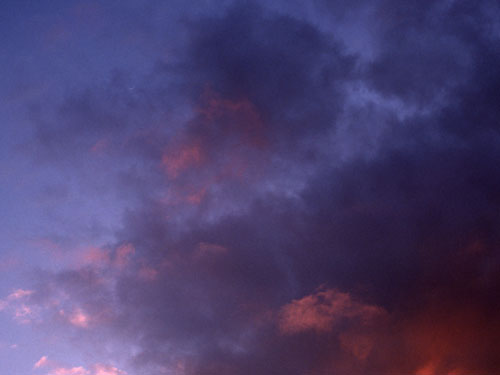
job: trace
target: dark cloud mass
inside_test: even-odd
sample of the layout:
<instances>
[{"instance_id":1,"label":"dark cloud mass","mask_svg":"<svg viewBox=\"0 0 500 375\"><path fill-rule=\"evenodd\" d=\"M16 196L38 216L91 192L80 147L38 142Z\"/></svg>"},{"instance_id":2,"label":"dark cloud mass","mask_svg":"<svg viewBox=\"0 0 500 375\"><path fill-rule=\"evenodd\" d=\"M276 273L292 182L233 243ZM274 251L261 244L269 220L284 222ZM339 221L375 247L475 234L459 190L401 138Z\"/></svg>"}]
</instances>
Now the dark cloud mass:
<instances>
[{"instance_id":1,"label":"dark cloud mass","mask_svg":"<svg viewBox=\"0 0 500 375\"><path fill-rule=\"evenodd\" d=\"M125 11L139 30L123 39L149 38L148 46L164 46L169 55L149 56L149 70L113 65L106 82L83 84L63 95L59 105L30 105L34 134L21 148L37 169L52 168L68 179L58 204L62 205L76 193L88 198L87 209L110 229L109 237L88 238L74 257L69 249L62 250L65 266L48 271L41 265L34 278L29 304L40 313L33 323L75 343L78 348L106 348L111 359L124 363L129 374L224 375L266 374L275 375L495 375L500 370L500 351L496 340L500 335L500 132L500 40L499 5L493 1L316 1L306 4L277 1L272 5L256 2L210 3L194 13L187 5L171 1L172 13L153 1L146 12ZM104 6L92 10L101 17L111 17ZM177 27L156 25L162 16ZM100 209L118 212L113 218L100 214ZM147 28L146 13L158 15ZM118 375L110 368L95 375ZM359 47L369 43L370 55Z\"/></svg>"}]
</instances>

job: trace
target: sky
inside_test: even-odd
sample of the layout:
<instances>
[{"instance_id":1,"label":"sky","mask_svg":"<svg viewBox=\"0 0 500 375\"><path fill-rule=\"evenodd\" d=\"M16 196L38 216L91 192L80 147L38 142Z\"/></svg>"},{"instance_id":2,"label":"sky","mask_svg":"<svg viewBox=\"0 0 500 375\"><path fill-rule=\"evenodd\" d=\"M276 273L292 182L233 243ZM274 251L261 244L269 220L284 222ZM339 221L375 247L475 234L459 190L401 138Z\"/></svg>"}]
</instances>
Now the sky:
<instances>
[{"instance_id":1,"label":"sky","mask_svg":"<svg viewBox=\"0 0 500 375\"><path fill-rule=\"evenodd\" d=\"M0 374L26 375L497 375L500 368L500 8L498 1L426 0L161 0L3 0L0 11Z\"/></svg>"}]
</instances>

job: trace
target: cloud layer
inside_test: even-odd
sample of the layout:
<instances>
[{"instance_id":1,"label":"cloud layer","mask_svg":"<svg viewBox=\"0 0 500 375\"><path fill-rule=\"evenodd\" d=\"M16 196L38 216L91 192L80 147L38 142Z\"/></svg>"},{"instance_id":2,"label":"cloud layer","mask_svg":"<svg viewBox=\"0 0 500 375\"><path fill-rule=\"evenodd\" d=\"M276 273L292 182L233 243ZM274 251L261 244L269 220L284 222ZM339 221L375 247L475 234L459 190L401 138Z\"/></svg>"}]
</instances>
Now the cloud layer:
<instances>
[{"instance_id":1,"label":"cloud layer","mask_svg":"<svg viewBox=\"0 0 500 375\"><path fill-rule=\"evenodd\" d=\"M38 169L52 168L69 181L47 199L53 202L65 191L78 191L84 198L84 209L100 222L83 234L80 230L46 234L63 255L48 255L54 268L39 267L29 290L15 290L0 303L0 310L11 311L19 322L30 323L78 344L84 350L104 350L110 358L93 363L125 363L128 373L181 375L310 374L339 374L492 375L500 366L497 342L500 332L498 293L500 289L499 223L500 159L499 111L500 71L498 4L485 0L473 5L460 1L357 1L352 4L317 0L308 5L277 1L271 5L242 1L211 6L195 13L174 1L178 28L163 39L148 27L144 30L176 51L168 58L157 58L145 72L115 71L105 85L83 85L62 96L57 105L33 111L33 134L22 150ZM126 373L113 366L94 364L84 367L51 366L50 375L116 375ZM49 360L44 355L34 366L44 370ZM151 3L152 13L165 11L159 3ZM65 223L65 228L80 228L77 224Z\"/></svg>"}]
</instances>

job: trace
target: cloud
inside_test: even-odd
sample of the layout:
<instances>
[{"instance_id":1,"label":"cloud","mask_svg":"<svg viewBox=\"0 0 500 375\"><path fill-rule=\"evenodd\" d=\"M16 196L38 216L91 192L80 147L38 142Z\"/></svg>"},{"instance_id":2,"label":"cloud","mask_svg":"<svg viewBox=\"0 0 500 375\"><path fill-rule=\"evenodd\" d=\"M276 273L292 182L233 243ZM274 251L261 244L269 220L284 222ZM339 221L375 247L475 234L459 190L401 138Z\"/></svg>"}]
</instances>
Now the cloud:
<instances>
[{"instance_id":1,"label":"cloud","mask_svg":"<svg viewBox=\"0 0 500 375\"><path fill-rule=\"evenodd\" d=\"M7 300L17 300L22 299L33 294L33 292L32 290L28 290L18 289L10 294L7 298Z\"/></svg>"},{"instance_id":2,"label":"cloud","mask_svg":"<svg viewBox=\"0 0 500 375\"><path fill-rule=\"evenodd\" d=\"M198 248L195 250L194 255L195 258L202 258L206 256L215 256L225 254L228 250L229 249L219 245L202 242L198 244Z\"/></svg>"},{"instance_id":3,"label":"cloud","mask_svg":"<svg viewBox=\"0 0 500 375\"><path fill-rule=\"evenodd\" d=\"M69 322L73 325L82 328L88 328L90 323L90 320L89 316L85 314L82 310L78 308L69 316Z\"/></svg>"},{"instance_id":4,"label":"cloud","mask_svg":"<svg viewBox=\"0 0 500 375\"><path fill-rule=\"evenodd\" d=\"M34 366L34 369L49 368L47 375L126 375L126 372L121 370L116 367L110 365L99 363L90 366L91 370L87 369L83 366L73 367L66 367L61 365L54 361L49 361L47 356L43 356Z\"/></svg>"},{"instance_id":5,"label":"cloud","mask_svg":"<svg viewBox=\"0 0 500 375\"><path fill-rule=\"evenodd\" d=\"M303 331L313 330L319 333L331 331L335 325L339 323L344 319L354 319L361 324L366 324L384 313L383 309L376 306L368 305L353 301L349 294L340 292L332 289L327 289L291 302L280 310L280 328L283 333L290 334L297 333Z\"/></svg>"},{"instance_id":6,"label":"cloud","mask_svg":"<svg viewBox=\"0 0 500 375\"><path fill-rule=\"evenodd\" d=\"M97 247L90 247L83 252L82 259L83 264L87 264L97 266L105 266L109 264L110 260L110 255L108 250Z\"/></svg>"},{"instance_id":7,"label":"cloud","mask_svg":"<svg viewBox=\"0 0 500 375\"><path fill-rule=\"evenodd\" d=\"M499 152L497 89L499 57L487 28L491 25L482 3L473 9L461 2L399 2L384 0L373 2L357 1L352 9L340 3L317 1L298 17L277 3L275 10L245 2L185 18L183 44L175 61L163 62L131 93L118 77L103 88L90 89L66 98L55 123L37 128L37 147L48 161L69 154L74 168L87 161L89 150L101 151L107 185L125 201L123 219L105 246L91 250L86 261L73 268L41 273L36 293L19 292L18 302L28 298L56 315L63 308L64 320L83 329L75 333L79 342L98 343L97 348L118 346L134 372L149 374L178 371L184 375L346 373L356 375L387 373L432 375L469 373L488 374L500 367L497 345L500 258L498 254ZM362 30L350 37L373 40L370 60L342 44L331 21L355 20ZM95 365L95 375L121 374L115 367ZM81 367L59 367L60 374L93 373ZM69 296L65 306L52 306L48 302L60 294ZM323 23L317 11L335 13ZM184 104L182 117L173 107ZM65 329L54 325L46 330Z\"/></svg>"},{"instance_id":8,"label":"cloud","mask_svg":"<svg viewBox=\"0 0 500 375\"><path fill-rule=\"evenodd\" d=\"M369 355L373 348L374 344L374 338L368 335L364 334L359 334L347 332L348 333L342 333L339 337L342 348L353 354L357 359L361 360L365 360Z\"/></svg>"},{"instance_id":9,"label":"cloud","mask_svg":"<svg viewBox=\"0 0 500 375\"><path fill-rule=\"evenodd\" d=\"M49 375L87 375L91 373L83 367L75 367L69 368L60 367L50 370Z\"/></svg>"},{"instance_id":10,"label":"cloud","mask_svg":"<svg viewBox=\"0 0 500 375\"><path fill-rule=\"evenodd\" d=\"M39 368L47 366L49 363L48 358L47 356L43 356L34 364L34 368Z\"/></svg>"},{"instance_id":11,"label":"cloud","mask_svg":"<svg viewBox=\"0 0 500 375\"><path fill-rule=\"evenodd\" d=\"M125 244L118 247L115 252L114 265L119 268L123 268L127 266L130 260L130 258L135 252L133 245L129 244Z\"/></svg>"},{"instance_id":12,"label":"cloud","mask_svg":"<svg viewBox=\"0 0 500 375\"><path fill-rule=\"evenodd\" d=\"M8 295L4 300L0 300L0 311L7 311L12 314L13 319L22 324L28 324L32 322L37 316L35 305L32 304L31 298L34 294L34 290L17 289Z\"/></svg>"},{"instance_id":13,"label":"cloud","mask_svg":"<svg viewBox=\"0 0 500 375\"><path fill-rule=\"evenodd\" d=\"M97 364L96 364L93 371L93 375L124 375L127 373L123 371L122 371L115 367L109 365Z\"/></svg>"},{"instance_id":14,"label":"cloud","mask_svg":"<svg viewBox=\"0 0 500 375\"><path fill-rule=\"evenodd\" d=\"M202 158L200 150L197 146L189 146L181 149L168 155L163 155L162 159L162 163L167 173L170 178L175 178L185 169L189 167L195 166L201 163Z\"/></svg>"}]
</instances>

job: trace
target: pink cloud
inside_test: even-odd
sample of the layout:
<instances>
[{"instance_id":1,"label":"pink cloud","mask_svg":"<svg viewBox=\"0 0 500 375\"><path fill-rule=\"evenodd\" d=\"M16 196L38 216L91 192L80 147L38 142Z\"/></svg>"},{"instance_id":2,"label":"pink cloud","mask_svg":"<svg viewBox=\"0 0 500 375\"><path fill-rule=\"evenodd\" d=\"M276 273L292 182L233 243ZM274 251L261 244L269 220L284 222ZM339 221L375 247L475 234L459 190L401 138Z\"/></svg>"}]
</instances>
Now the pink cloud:
<instances>
[{"instance_id":1,"label":"pink cloud","mask_svg":"<svg viewBox=\"0 0 500 375\"><path fill-rule=\"evenodd\" d=\"M195 252L194 253L194 257L198 259L207 256L220 255L226 253L228 251L226 247L215 244L200 242Z\"/></svg>"},{"instance_id":2,"label":"pink cloud","mask_svg":"<svg viewBox=\"0 0 500 375\"><path fill-rule=\"evenodd\" d=\"M138 273L138 277L143 280L148 281L153 281L157 279L159 272L155 268L147 266L144 266L139 269Z\"/></svg>"},{"instance_id":3,"label":"pink cloud","mask_svg":"<svg viewBox=\"0 0 500 375\"><path fill-rule=\"evenodd\" d=\"M89 370L82 366L74 367L64 367L60 365L57 365L49 361L45 355L35 364L34 368L40 368L49 366L53 367L48 371L48 375L126 375L126 372L115 367L110 365L102 364L96 364L91 367L92 371Z\"/></svg>"},{"instance_id":4,"label":"pink cloud","mask_svg":"<svg viewBox=\"0 0 500 375\"><path fill-rule=\"evenodd\" d=\"M49 361L47 356L43 356L34 364L34 368L40 368L48 365Z\"/></svg>"},{"instance_id":5,"label":"pink cloud","mask_svg":"<svg viewBox=\"0 0 500 375\"><path fill-rule=\"evenodd\" d=\"M25 298L33 294L35 292L31 290L17 289L7 296L5 300L0 300L0 311L8 309L12 312L14 318L18 323L27 324L31 322L35 314L33 310L30 306L25 303Z\"/></svg>"},{"instance_id":6,"label":"pink cloud","mask_svg":"<svg viewBox=\"0 0 500 375\"><path fill-rule=\"evenodd\" d=\"M55 361L50 361L47 356L42 356L39 361L37 361L33 367L35 369L48 368L47 375L126 375L126 372L115 367L110 365L99 363L90 366L90 370L82 366L74 367L67 367Z\"/></svg>"},{"instance_id":7,"label":"pink cloud","mask_svg":"<svg viewBox=\"0 0 500 375\"><path fill-rule=\"evenodd\" d=\"M18 322L23 324L27 324L31 323L33 315L34 315L33 311L30 307L23 304L15 309L14 317Z\"/></svg>"},{"instance_id":8,"label":"pink cloud","mask_svg":"<svg viewBox=\"0 0 500 375\"><path fill-rule=\"evenodd\" d=\"M186 201L189 203L194 205L198 205L202 202L205 197L207 192L207 188L202 188L197 191L190 194L186 197Z\"/></svg>"},{"instance_id":9,"label":"pink cloud","mask_svg":"<svg viewBox=\"0 0 500 375\"><path fill-rule=\"evenodd\" d=\"M217 121L219 126L225 126L225 130L229 133L235 134L247 145L254 147L261 148L268 144L265 135L265 125L257 108L249 99L230 99L222 97L208 87L202 96L201 101L201 105L198 110L202 117L203 121L203 125L211 124Z\"/></svg>"},{"instance_id":10,"label":"pink cloud","mask_svg":"<svg viewBox=\"0 0 500 375\"><path fill-rule=\"evenodd\" d=\"M109 365L97 364L94 366L94 370L93 375L124 375L127 373L115 367Z\"/></svg>"},{"instance_id":11,"label":"pink cloud","mask_svg":"<svg viewBox=\"0 0 500 375\"><path fill-rule=\"evenodd\" d=\"M84 328L88 328L90 323L90 317L86 314L80 309L78 308L71 314L69 318L69 322L73 325L77 327Z\"/></svg>"},{"instance_id":12,"label":"pink cloud","mask_svg":"<svg viewBox=\"0 0 500 375\"><path fill-rule=\"evenodd\" d=\"M203 160L203 156L201 148L195 144L190 145L185 145L175 150L170 151L162 156L162 164L168 176L173 179L177 178L179 174L188 168L201 164Z\"/></svg>"},{"instance_id":13,"label":"pink cloud","mask_svg":"<svg viewBox=\"0 0 500 375\"><path fill-rule=\"evenodd\" d=\"M89 265L102 266L109 264L110 260L110 255L108 250L97 247L88 247L84 252L82 256L82 260L83 264Z\"/></svg>"},{"instance_id":14,"label":"pink cloud","mask_svg":"<svg viewBox=\"0 0 500 375\"><path fill-rule=\"evenodd\" d=\"M28 290L18 289L17 290L11 293L7 298L9 300L18 300L28 296L34 293L32 290Z\"/></svg>"},{"instance_id":15,"label":"pink cloud","mask_svg":"<svg viewBox=\"0 0 500 375\"><path fill-rule=\"evenodd\" d=\"M377 306L369 305L354 301L348 293L343 293L333 289L327 289L291 302L282 308L280 314L279 326L282 333L289 334L312 330L319 333L331 331L335 325L343 319L356 319L362 323L366 323L376 317L381 315L384 311Z\"/></svg>"},{"instance_id":16,"label":"pink cloud","mask_svg":"<svg viewBox=\"0 0 500 375\"><path fill-rule=\"evenodd\" d=\"M49 373L49 375L88 375L91 373L83 367L79 366L81 367L66 368L60 367L52 369Z\"/></svg>"},{"instance_id":17,"label":"pink cloud","mask_svg":"<svg viewBox=\"0 0 500 375\"><path fill-rule=\"evenodd\" d=\"M119 268L123 268L127 266L129 262L130 257L135 253L135 249L133 245L131 244L124 244L116 249L116 253L115 255L114 262L115 266Z\"/></svg>"}]
</instances>

